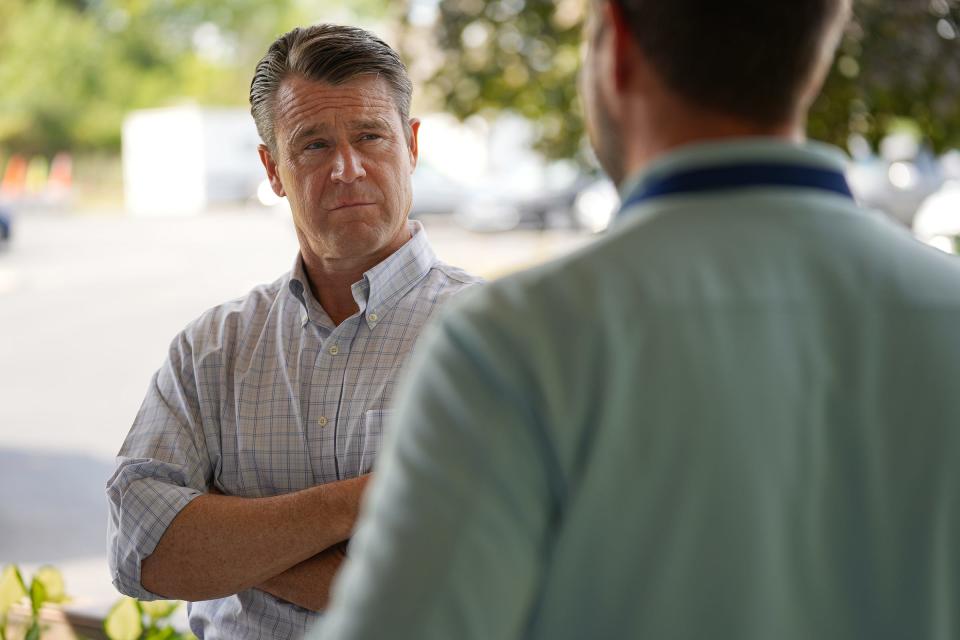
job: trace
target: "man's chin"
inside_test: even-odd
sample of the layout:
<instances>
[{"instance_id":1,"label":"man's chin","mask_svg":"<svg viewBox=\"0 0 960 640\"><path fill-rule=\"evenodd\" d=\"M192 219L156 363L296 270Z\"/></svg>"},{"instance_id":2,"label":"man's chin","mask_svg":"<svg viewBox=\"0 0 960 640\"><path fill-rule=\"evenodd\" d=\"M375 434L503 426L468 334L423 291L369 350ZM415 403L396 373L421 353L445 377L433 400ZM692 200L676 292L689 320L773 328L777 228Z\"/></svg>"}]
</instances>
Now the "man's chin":
<instances>
[{"instance_id":1,"label":"man's chin","mask_svg":"<svg viewBox=\"0 0 960 640\"><path fill-rule=\"evenodd\" d=\"M330 257L336 259L356 259L376 256L384 252L390 243L390 239L386 235L382 229L373 227L359 220L356 224L350 224L350 233L342 233L337 235L330 247L331 253Z\"/></svg>"},{"instance_id":2,"label":"man's chin","mask_svg":"<svg viewBox=\"0 0 960 640\"><path fill-rule=\"evenodd\" d=\"M347 261L352 260L373 260L380 261L404 244L410 238L405 221L399 228L392 224L388 224L381 218L368 215L345 216L339 217L329 216L323 228L313 228L305 233L299 233L302 249L308 249L318 258L325 260Z\"/></svg>"}]
</instances>

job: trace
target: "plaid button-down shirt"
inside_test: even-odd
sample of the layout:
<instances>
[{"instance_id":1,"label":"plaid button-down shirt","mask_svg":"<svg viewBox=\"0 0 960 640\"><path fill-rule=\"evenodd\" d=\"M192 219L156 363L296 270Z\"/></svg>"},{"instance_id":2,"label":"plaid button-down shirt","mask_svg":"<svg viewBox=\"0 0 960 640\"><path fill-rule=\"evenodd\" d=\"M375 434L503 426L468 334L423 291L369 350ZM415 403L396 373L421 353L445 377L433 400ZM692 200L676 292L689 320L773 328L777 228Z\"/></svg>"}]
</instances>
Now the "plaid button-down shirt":
<instances>
[{"instance_id":1,"label":"plaid button-down shirt","mask_svg":"<svg viewBox=\"0 0 960 640\"><path fill-rule=\"evenodd\" d=\"M140 578L141 561L152 553L169 524L186 504L213 487L228 495L262 498L369 473L379 447L397 376L427 320L449 297L480 280L437 260L419 223L411 222L412 239L351 287L360 312L336 327L312 295L299 256L291 273L271 284L259 287L244 297L208 310L174 339L166 362L151 381L147 396L118 455L116 471L106 485L110 505L109 560L114 584L120 591L143 600L158 597L143 588ZM224 599L191 603L190 626L200 638L300 638L317 615L254 588Z\"/></svg>"}]
</instances>

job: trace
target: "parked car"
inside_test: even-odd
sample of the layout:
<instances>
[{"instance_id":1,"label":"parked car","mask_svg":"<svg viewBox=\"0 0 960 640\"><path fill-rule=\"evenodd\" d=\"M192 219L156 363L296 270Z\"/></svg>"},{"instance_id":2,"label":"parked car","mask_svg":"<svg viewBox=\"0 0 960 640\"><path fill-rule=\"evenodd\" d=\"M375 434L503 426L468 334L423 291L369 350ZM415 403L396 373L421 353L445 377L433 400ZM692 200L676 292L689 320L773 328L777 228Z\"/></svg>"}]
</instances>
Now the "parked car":
<instances>
[{"instance_id":1,"label":"parked car","mask_svg":"<svg viewBox=\"0 0 960 640\"><path fill-rule=\"evenodd\" d=\"M574 216L580 227L595 233L603 231L609 226L620 207L621 202L618 190L609 178L602 177L589 184L578 193L573 206Z\"/></svg>"},{"instance_id":2,"label":"parked car","mask_svg":"<svg viewBox=\"0 0 960 640\"><path fill-rule=\"evenodd\" d=\"M0 207L0 249L7 247L10 244L12 236L12 226L13 222L12 215L6 210Z\"/></svg>"},{"instance_id":3,"label":"parked car","mask_svg":"<svg viewBox=\"0 0 960 640\"><path fill-rule=\"evenodd\" d=\"M451 214L464 199L469 192L469 188L444 174L429 163L420 162L414 171L412 178L413 201L410 216L414 218L424 215Z\"/></svg>"},{"instance_id":4,"label":"parked car","mask_svg":"<svg viewBox=\"0 0 960 640\"><path fill-rule=\"evenodd\" d=\"M507 231L520 228L544 230L551 228L584 229L594 232L604 230L611 220L619 203L615 187L608 179L585 174L580 174L567 184L559 188L530 193L514 193L492 186L474 191L464 198L454 212L455 220L470 231L488 232Z\"/></svg>"},{"instance_id":5,"label":"parked car","mask_svg":"<svg viewBox=\"0 0 960 640\"><path fill-rule=\"evenodd\" d=\"M943 182L940 164L935 156L909 135L897 134L888 137L882 142L880 155L863 155L848 168L847 175L852 191L862 205L885 212L905 226L910 227L919 208L926 198L939 189Z\"/></svg>"},{"instance_id":6,"label":"parked car","mask_svg":"<svg viewBox=\"0 0 960 640\"><path fill-rule=\"evenodd\" d=\"M921 205L915 218L913 227L915 235L923 241L949 253L957 253L960 248L960 180L947 180L939 190L927 198Z\"/></svg>"}]
</instances>

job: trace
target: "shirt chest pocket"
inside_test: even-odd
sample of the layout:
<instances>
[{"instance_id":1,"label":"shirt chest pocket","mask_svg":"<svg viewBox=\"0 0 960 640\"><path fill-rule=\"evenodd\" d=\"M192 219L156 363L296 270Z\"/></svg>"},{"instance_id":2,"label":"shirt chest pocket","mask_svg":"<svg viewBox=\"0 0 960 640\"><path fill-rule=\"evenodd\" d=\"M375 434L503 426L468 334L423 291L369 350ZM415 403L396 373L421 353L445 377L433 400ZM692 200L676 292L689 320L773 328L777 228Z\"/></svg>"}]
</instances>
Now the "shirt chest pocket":
<instances>
[{"instance_id":1,"label":"shirt chest pocket","mask_svg":"<svg viewBox=\"0 0 960 640\"><path fill-rule=\"evenodd\" d=\"M375 459L381 448L385 431L393 412L386 410L371 410L364 412L361 439L359 470L359 474L365 474L372 471Z\"/></svg>"}]
</instances>

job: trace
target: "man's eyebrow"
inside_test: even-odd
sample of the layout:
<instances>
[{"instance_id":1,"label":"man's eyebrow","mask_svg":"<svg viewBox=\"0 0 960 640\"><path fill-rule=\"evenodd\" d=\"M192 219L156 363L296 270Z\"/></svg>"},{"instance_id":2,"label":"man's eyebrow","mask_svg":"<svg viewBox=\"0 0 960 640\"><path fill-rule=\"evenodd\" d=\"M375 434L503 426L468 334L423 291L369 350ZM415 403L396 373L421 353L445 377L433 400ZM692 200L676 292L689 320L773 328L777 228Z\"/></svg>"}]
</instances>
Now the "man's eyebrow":
<instances>
[{"instance_id":1,"label":"man's eyebrow","mask_svg":"<svg viewBox=\"0 0 960 640\"><path fill-rule=\"evenodd\" d=\"M364 117L350 123L350 130L373 130L377 131L388 130L390 129L390 123L384 118L380 116L373 116L369 117Z\"/></svg>"},{"instance_id":2,"label":"man's eyebrow","mask_svg":"<svg viewBox=\"0 0 960 640\"><path fill-rule=\"evenodd\" d=\"M294 130L289 138L292 143L297 143L305 139L324 134L328 131L328 126L312 124L310 125L298 125Z\"/></svg>"}]
</instances>

